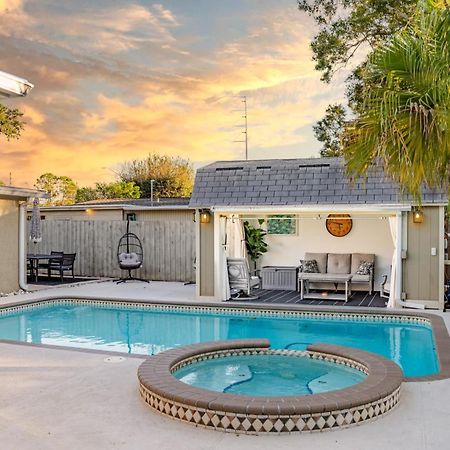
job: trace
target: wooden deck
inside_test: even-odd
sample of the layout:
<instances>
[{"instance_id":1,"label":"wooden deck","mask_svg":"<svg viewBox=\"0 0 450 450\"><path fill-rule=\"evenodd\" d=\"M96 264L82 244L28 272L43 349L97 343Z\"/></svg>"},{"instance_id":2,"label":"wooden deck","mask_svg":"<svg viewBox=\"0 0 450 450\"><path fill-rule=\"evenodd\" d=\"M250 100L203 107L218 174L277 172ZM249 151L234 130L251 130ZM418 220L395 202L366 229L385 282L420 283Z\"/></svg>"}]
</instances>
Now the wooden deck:
<instances>
[{"instance_id":1,"label":"wooden deck","mask_svg":"<svg viewBox=\"0 0 450 450\"><path fill-rule=\"evenodd\" d=\"M382 308L386 306L385 303L388 300L381 297L377 291L370 295L368 292L353 292L348 302L346 302L329 299L324 294L322 299L300 299L300 293L295 291L279 290L271 290L255 289L251 294L258 297L256 300L248 300L249 302L273 304L296 304L307 305L336 306L343 306L356 307L360 306L365 307L373 307ZM232 301L245 301L245 299L241 298Z\"/></svg>"}]
</instances>

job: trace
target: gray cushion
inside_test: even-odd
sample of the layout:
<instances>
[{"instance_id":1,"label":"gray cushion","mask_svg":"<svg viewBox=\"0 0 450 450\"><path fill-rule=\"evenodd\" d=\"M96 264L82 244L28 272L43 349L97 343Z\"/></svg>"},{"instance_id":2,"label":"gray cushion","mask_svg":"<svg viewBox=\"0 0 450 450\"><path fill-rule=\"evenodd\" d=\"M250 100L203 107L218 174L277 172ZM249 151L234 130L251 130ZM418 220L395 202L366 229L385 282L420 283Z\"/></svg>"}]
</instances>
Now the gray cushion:
<instances>
[{"instance_id":1,"label":"gray cushion","mask_svg":"<svg viewBox=\"0 0 450 450\"><path fill-rule=\"evenodd\" d=\"M351 258L351 273L356 273L361 263L364 261L375 263L375 256L374 254L370 254L352 253Z\"/></svg>"},{"instance_id":2,"label":"gray cushion","mask_svg":"<svg viewBox=\"0 0 450 450\"><path fill-rule=\"evenodd\" d=\"M327 253L310 253L306 252L305 255L304 260L316 260L319 270L320 273L326 273L327 271Z\"/></svg>"},{"instance_id":3,"label":"gray cushion","mask_svg":"<svg viewBox=\"0 0 450 450\"><path fill-rule=\"evenodd\" d=\"M351 265L350 266L351 254L339 254L329 253L327 263L327 273L342 274L349 274Z\"/></svg>"},{"instance_id":4,"label":"gray cushion","mask_svg":"<svg viewBox=\"0 0 450 450\"><path fill-rule=\"evenodd\" d=\"M368 275L360 275L354 274L351 281L354 282L369 282L370 280L370 276Z\"/></svg>"}]
</instances>

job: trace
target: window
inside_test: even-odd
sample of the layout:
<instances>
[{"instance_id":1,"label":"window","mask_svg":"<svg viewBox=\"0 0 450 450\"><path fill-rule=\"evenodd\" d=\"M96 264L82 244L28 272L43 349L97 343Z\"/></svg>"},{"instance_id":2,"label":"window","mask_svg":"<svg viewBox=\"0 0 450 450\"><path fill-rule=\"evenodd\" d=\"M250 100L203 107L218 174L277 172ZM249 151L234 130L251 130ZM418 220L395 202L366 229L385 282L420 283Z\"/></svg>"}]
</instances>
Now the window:
<instances>
[{"instance_id":1,"label":"window","mask_svg":"<svg viewBox=\"0 0 450 450\"><path fill-rule=\"evenodd\" d=\"M126 213L126 220L132 221L136 221L136 213Z\"/></svg>"},{"instance_id":2,"label":"window","mask_svg":"<svg viewBox=\"0 0 450 450\"><path fill-rule=\"evenodd\" d=\"M267 225L267 233L273 235L296 235L296 219L295 215L283 214L278 215L274 215L268 216Z\"/></svg>"}]
</instances>

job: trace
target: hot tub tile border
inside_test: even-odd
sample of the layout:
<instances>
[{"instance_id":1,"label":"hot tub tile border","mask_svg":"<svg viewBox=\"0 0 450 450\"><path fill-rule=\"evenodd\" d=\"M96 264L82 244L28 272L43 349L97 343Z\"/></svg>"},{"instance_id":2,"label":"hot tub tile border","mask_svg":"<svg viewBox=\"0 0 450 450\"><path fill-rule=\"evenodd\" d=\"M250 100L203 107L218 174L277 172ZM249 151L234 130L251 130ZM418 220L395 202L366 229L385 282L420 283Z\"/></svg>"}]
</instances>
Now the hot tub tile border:
<instances>
[{"instance_id":1,"label":"hot tub tile border","mask_svg":"<svg viewBox=\"0 0 450 450\"><path fill-rule=\"evenodd\" d=\"M236 412L195 406L191 401L177 401L152 390L151 379L147 379L143 369L151 364L156 357L144 362L139 369L139 392L144 401L155 411L171 418L198 426L226 432L253 434L269 434L313 432L344 428L374 420L385 415L397 406L400 399L402 378L400 369L390 361L363 351L337 346L317 345L313 346L316 350L307 351L319 358L350 364L359 370L364 367L370 375L370 367L380 361L386 365L386 376L394 375L396 379L391 391L383 394L376 385L368 388L356 397L367 401L348 407L342 407L346 402L336 400L337 407L330 410L312 411L310 413L286 414L287 409L278 408L279 414L249 413L241 411L241 405L252 401L251 397L227 395L218 393L218 397L233 399L240 404ZM246 340L253 345L245 349L245 340L213 342L208 352L208 344L198 344L185 347L189 354L186 358L179 360L183 347L166 352L171 354L175 359L172 364L169 357L166 368L168 379L168 390L176 383L182 383L172 377L171 372L184 363L192 363L199 360L204 355L207 360L215 351L221 357L232 356L236 354L250 354L273 353L289 355L294 351L272 351L267 349L268 342L259 340L259 344L266 343L266 347L258 347L258 340ZM313 396L284 397L294 402L309 401ZM213 393L193 387L192 392L203 395L209 395ZM277 397L261 397L259 401L263 403L273 399L277 402ZM351 387L340 391L334 391L335 398L345 391L350 393ZM190 355L197 346L199 355ZM160 379L165 370L161 370L156 376ZM326 402L327 394L325 393L319 397ZM229 349L219 348L227 344L231 345ZM380 385L384 386L384 377L379 380ZM234 405L232 400L224 403Z\"/></svg>"}]
</instances>

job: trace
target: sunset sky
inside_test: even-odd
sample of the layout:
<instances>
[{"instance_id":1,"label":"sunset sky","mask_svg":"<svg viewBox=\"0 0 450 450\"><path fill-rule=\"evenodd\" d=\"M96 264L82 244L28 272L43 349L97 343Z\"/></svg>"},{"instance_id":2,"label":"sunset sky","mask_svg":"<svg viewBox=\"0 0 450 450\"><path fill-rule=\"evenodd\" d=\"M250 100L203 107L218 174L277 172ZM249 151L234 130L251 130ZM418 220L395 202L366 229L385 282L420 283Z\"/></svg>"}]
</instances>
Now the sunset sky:
<instances>
[{"instance_id":1,"label":"sunset sky","mask_svg":"<svg viewBox=\"0 0 450 450\"><path fill-rule=\"evenodd\" d=\"M237 124L243 123L238 110L242 105L239 96L246 95L248 100L249 154L251 159L317 156L321 145L313 138L312 125L321 118L327 105L342 100L344 89L342 82L343 74L330 85L325 85L314 70L309 43L316 30L310 19L298 11L295 0L161 0L156 2L141 0L0 0L0 69L28 79L36 86L27 97L4 102L9 106L19 107L25 114L26 128L20 140L8 142L0 137L0 180L7 182L11 171L14 185L32 186L39 175L46 172L70 176L80 185L91 185L97 181L112 181L115 166L122 161L144 157L150 152L182 156L189 159L198 167L214 160L243 159L244 145L232 141L243 139Z\"/></svg>"}]
</instances>

